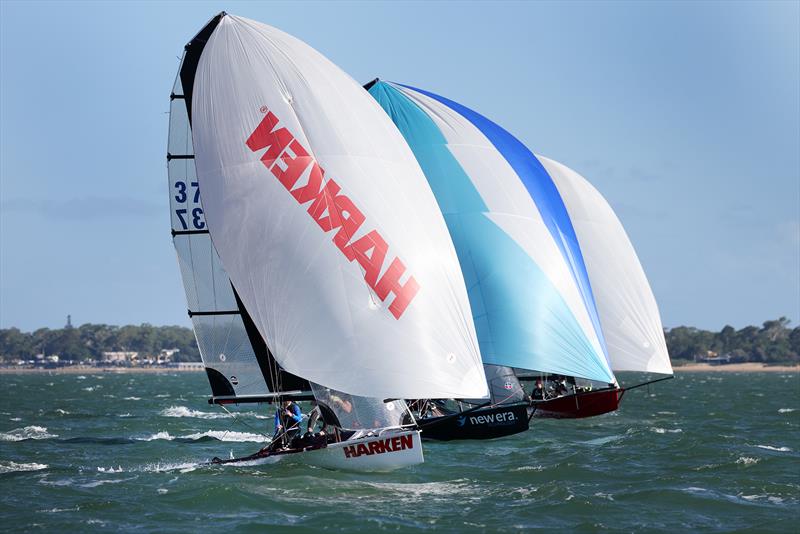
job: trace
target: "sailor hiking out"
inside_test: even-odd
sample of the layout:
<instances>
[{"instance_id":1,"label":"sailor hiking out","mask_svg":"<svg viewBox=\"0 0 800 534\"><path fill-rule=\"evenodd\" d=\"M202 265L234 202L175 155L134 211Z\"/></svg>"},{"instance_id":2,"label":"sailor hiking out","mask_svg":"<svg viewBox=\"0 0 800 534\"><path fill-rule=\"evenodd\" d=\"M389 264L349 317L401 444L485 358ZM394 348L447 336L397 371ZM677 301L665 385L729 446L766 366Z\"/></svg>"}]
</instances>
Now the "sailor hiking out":
<instances>
[{"instance_id":1,"label":"sailor hiking out","mask_svg":"<svg viewBox=\"0 0 800 534\"><path fill-rule=\"evenodd\" d=\"M279 448L286 449L294 436L299 432L301 423L303 419L303 414L298 404L290 400L285 400L282 405L275 413L274 423L275 427L275 432L272 439L271 449L275 449Z\"/></svg>"}]
</instances>

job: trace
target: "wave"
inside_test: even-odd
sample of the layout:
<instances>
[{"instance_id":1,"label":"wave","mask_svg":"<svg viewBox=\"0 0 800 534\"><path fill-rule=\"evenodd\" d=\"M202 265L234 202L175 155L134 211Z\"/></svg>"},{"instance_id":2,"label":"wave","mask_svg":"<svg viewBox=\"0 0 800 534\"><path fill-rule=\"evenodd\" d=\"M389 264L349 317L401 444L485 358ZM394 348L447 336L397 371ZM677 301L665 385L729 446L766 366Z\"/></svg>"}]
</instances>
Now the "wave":
<instances>
[{"instance_id":1,"label":"wave","mask_svg":"<svg viewBox=\"0 0 800 534\"><path fill-rule=\"evenodd\" d=\"M540 465L530 466L532 465L527 465L525 466L521 466L513 469L513 471L542 471L546 468Z\"/></svg>"},{"instance_id":2,"label":"wave","mask_svg":"<svg viewBox=\"0 0 800 534\"><path fill-rule=\"evenodd\" d=\"M0 433L0 441L12 441L35 440L40 440L54 438L59 436L48 433L47 428L33 425L22 428L15 429L5 433Z\"/></svg>"},{"instance_id":3,"label":"wave","mask_svg":"<svg viewBox=\"0 0 800 534\"><path fill-rule=\"evenodd\" d=\"M145 437L141 437L133 438L139 441L167 440L171 440L176 439L167 432L163 431Z\"/></svg>"},{"instance_id":4,"label":"wave","mask_svg":"<svg viewBox=\"0 0 800 534\"><path fill-rule=\"evenodd\" d=\"M160 415L164 417L176 417L174 418L188 417L206 419L214 419L231 417L230 415L226 414L199 411L190 409L184 406L172 406L161 411Z\"/></svg>"},{"instance_id":5,"label":"wave","mask_svg":"<svg viewBox=\"0 0 800 534\"><path fill-rule=\"evenodd\" d=\"M770 445L757 445L758 448L760 448L772 451L781 452L790 452L793 450L788 447L783 446L779 447L775 447Z\"/></svg>"},{"instance_id":6,"label":"wave","mask_svg":"<svg viewBox=\"0 0 800 534\"><path fill-rule=\"evenodd\" d=\"M108 468L100 467L97 468L97 471L103 473L122 473L123 469L119 465L116 469L112 467Z\"/></svg>"},{"instance_id":7,"label":"wave","mask_svg":"<svg viewBox=\"0 0 800 534\"><path fill-rule=\"evenodd\" d=\"M113 437L74 437L70 438L66 438L58 440L62 443L77 444L88 444L111 445L122 445L135 443L135 440L129 438Z\"/></svg>"},{"instance_id":8,"label":"wave","mask_svg":"<svg viewBox=\"0 0 800 534\"><path fill-rule=\"evenodd\" d=\"M660 434L671 433L681 433L682 429L679 428L675 429L666 429L658 427L652 427L651 426L650 431Z\"/></svg>"},{"instance_id":9,"label":"wave","mask_svg":"<svg viewBox=\"0 0 800 534\"><path fill-rule=\"evenodd\" d=\"M163 472L177 471L184 473L191 472L202 464L195 462L184 462L180 463L162 463L148 464L136 469L137 470L147 472L154 472L158 473Z\"/></svg>"},{"instance_id":10,"label":"wave","mask_svg":"<svg viewBox=\"0 0 800 534\"><path fill-rule=\"evenodd\" d=\"M79 487L84 488L92 488L107 484L116 484L136 479L138 477L136 476L128 478L120 479L111 479L99 480L79 485Z\"/></svg>"},{"instance_id":11,"label":"wave","mask_svg":"<svg viewBox=\"0 0 800 534\"><path fill-rule=\"evenodd\" d=\"M43 470L48 468L49 465L37 463L18 463L11 461L9 462L0 462L0 474L3 474L15 472L22 472Z\"/></svg>"},{"instance_id":12,"label":"wave","mask_svg":"<svg viewBox=\"0 0 800 534\"><path fill-rule=\"evenodd\" d=\"M194 441L215 440L226 442L248 442L263 443L271 440L262 435L253 433L230 431L214 431L210 430L205 432L192 434L178 438L180 440Z\"/></svg>"},{"instance_id":13,"label":"wave","mask_svg":"<svg viewBox=\"0 0 800 534\"><path fill-rule=\"evenodd\" d=\"M18 422L22 420L20 417L12 417L14 418L9 418L9 420L14 422Z\"/></svg>"},{"instance_id":14,"label":"wave","mask_svg":"<svg viewBox=\"0 0 800 534\"><path fill-rule=\"evenodd\" d=\"M148 436L133 438L139 441L149 441L160 440L175 441L187 443L210 441L235 442L249 442L262 443L269 442L270 439L262 435L253 433L230 431L208 430L209 431L195 433L183 436L172 436L168 431L162 431Z\"/></svg>"}]
</instances>

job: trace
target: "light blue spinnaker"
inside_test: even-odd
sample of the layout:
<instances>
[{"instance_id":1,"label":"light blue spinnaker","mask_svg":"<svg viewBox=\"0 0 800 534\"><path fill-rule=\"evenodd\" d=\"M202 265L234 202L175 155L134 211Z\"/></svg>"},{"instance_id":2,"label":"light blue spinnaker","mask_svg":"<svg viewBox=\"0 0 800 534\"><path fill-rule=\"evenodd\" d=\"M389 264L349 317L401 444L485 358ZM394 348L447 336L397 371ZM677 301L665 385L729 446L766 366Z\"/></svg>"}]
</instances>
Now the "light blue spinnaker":
<instances>
[{"instance_id":1,"label":"light blue spinnaker","mask_svg":"<svg viewBox=\"0 0 800 534\"><path fill-rule=\"evenodd\" d=\"M615 378L609 366L596 308L578 243L567 212L555 186L542 165L528 149L507 132L484 117L451 101L427 92L378 81L368 90L400 130L417 158L438 201L457 251L467 288L484 363L576 376L611 383Z\"/></svg>"}]
</instances>

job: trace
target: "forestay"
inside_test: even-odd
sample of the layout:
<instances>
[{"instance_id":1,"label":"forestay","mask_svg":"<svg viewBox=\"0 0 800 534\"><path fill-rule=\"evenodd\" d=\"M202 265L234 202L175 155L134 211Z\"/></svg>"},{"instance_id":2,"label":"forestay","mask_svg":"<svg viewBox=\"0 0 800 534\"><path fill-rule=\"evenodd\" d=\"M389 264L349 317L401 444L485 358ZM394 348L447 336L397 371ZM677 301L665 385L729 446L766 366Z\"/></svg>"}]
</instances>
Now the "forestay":
<instances>
[{"instance_id":1,"label":"forestay","mask_svg":"<svg viewBox=\"0 0 800 534\"><path fill-rule=\"evenodd\" d=\"M583 377L610 383L616 381L607 361L605 344L582 254L565 207L550 177L533 154L513 136L481 115L452 101L427 92L395 84L376 82L369 87L369 92L385 110L403 134L421 166L436 197L456 248L468 291L484 363Z\"/></svg>"},{"instance_id":2,"label":"forestay","mask_svg":"<svg viewBox=\"0 0 800 534\"><path fill-rule=\"evenodd\" d=\"M654 295L633 246L616 214L602 195L582 176L560 163L540 156L540 160L554 180L569 212L581 246L597 305L600 319L607 343L612 369L616 371L634 371L673 374L659 312Z\"/></svg>"},{"instance_id":3,"label":"forestay","mask_svg":"<svg viewBox=\"0 0 800 534\"><path fill-rule=\"evenodd\" d=\"M308 45L269 26L235 16L223 16L205 44L194 81L192 116L198 178L203 195L206 222L221 259L250 315L284 369L322 385L361 396L411 398L484 397L487 393L469 302L453 245L428 184L402 137L379 107L356 82Z\"/></svg>"}]
</instances>

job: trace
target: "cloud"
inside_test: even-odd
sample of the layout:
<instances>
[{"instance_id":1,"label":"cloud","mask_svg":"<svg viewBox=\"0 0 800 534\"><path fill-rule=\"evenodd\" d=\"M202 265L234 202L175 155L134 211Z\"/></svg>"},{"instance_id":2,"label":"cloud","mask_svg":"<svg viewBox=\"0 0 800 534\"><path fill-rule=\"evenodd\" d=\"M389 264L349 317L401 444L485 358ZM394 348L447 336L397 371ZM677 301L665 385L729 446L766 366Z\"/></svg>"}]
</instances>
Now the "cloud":
<instances>
[{"instance_id":1,"label":"cloud","mask_svg":"<svg viewBox=\"0 0 800 534\"><path fill-rule=\"evenodd\" d=\"M20 198L5 200L0 205L3 212L34 213L53 220L83 221L113 218L136 218L156 215L165 211L165 207L159 203L138 198L121 196L86 196L63 200Z\"/></svg>"}]
</instances>

